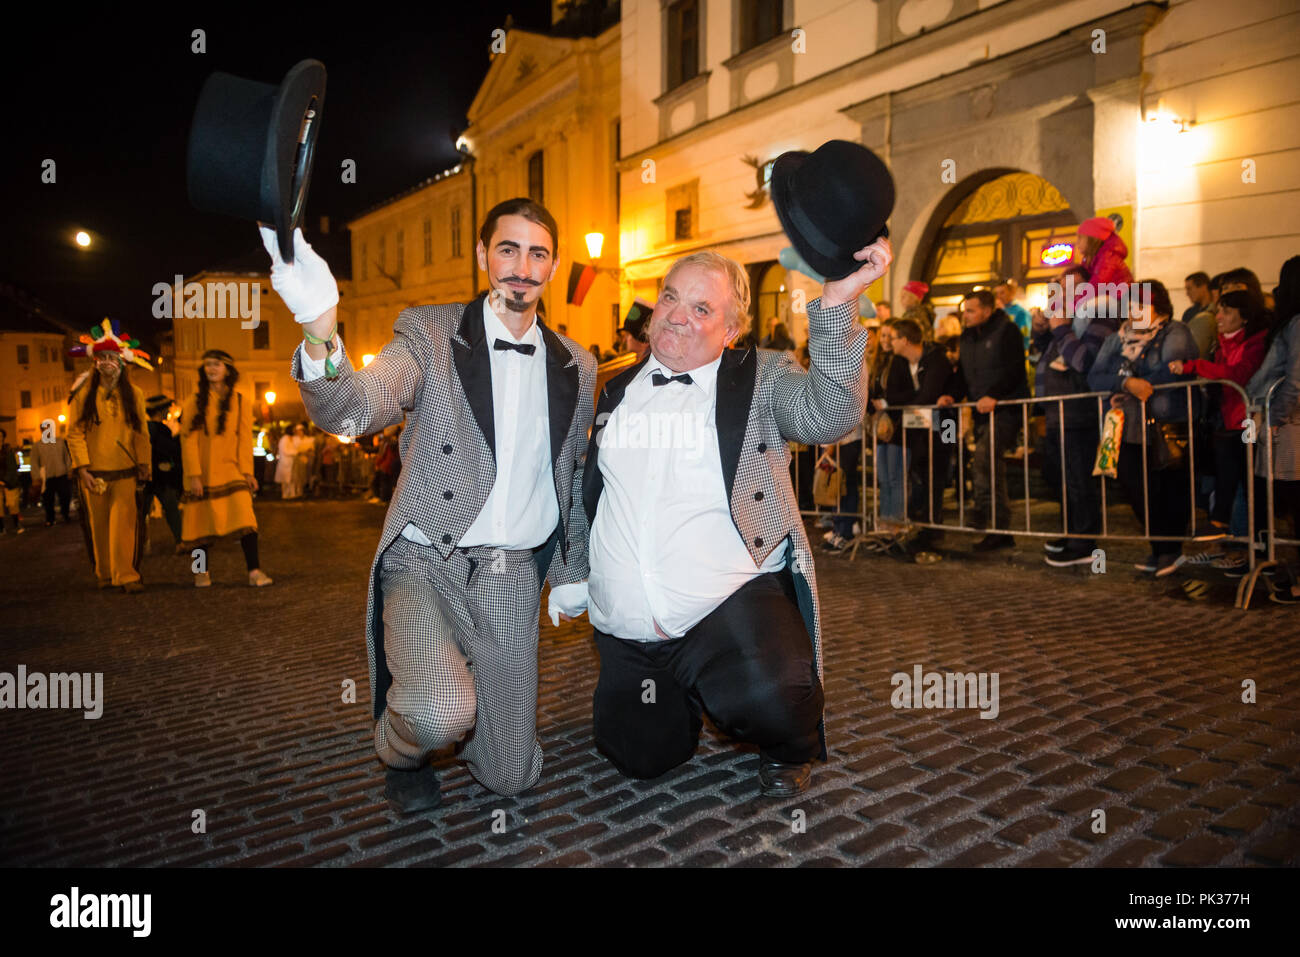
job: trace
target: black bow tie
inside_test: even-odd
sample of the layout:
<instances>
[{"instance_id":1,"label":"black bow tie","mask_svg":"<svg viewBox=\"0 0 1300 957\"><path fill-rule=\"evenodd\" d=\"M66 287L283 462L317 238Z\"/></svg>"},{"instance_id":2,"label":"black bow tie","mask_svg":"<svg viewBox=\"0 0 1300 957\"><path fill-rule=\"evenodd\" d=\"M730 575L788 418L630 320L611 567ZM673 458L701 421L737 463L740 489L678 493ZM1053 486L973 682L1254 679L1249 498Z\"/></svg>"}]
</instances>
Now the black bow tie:
<instances>
[{"instance_id":1,"label":"black bow tie","mask_svg":"<svg viewBox=\"0 0 1300 957\"><path fill-rule=\"evenodd\" d=\"M494 350L499 351L514 350L524 355L530 356L534 354L536 348L533 344L513 343L497 338L494 343Z\"/></svg>"},{"instance_id":2,"label":"black bow tie","mask_svg":"<svg viewBox=\"0 0 1300 957\"><path fill-rule=\"evenodd\" d=\"M657 371L652 374L652 382L654 386L662 386L670 382L680 382L687 385L691 384L693 380L689 374L685 373L669 377L663 375Z\"/></svg>"}]
</instances>

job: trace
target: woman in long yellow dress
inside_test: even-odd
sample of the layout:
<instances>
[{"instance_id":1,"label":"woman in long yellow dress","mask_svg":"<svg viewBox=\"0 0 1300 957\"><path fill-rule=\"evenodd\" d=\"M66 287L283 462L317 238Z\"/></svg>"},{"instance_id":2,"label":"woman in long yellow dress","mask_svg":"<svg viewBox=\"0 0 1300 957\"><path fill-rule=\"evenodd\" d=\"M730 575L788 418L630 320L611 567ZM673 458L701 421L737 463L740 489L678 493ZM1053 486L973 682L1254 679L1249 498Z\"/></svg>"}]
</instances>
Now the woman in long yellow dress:
<instances>
[{"instance_id":1,"label":"woman in long yellow dress","mask_svg":"<svg viewBox=\"0 0 1300 957\"><path fill-rule=\"evenodd\" d=\"M194 568L197 588L211 586L209 545L223 536L239 535L251 586L266 586L273 582L259 567L257 523L253 509L252 493L259 487L253 471L252 401L234 388L240 377L231 355L215 348L204 353L197 393L185 399L181 417L183 470L187 486L183 497L182 528L185 549L203 548L204 560Z\"/></svg>"}]
</instances>

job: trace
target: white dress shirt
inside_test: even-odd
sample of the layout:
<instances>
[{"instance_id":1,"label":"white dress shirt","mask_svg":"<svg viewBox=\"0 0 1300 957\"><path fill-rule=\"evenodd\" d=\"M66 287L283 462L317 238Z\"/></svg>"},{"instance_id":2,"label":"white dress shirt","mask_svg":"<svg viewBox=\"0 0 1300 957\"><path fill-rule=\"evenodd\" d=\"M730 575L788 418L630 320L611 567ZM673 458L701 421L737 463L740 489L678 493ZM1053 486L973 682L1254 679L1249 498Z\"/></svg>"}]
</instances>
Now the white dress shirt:
<instances>
[{"instance_id":1,"label":"white dress shirt","mask_svg":"<svg viewBox=\"0 0 1300 957\"><path fill-rule=\"evenodd\" d=\"M756 566L731 517L716 432L716 383L721 357L688 373L693 382L652 385L653 374L675 375L652 356L629 385L601 434L598 462L605 484L590 539L589 619L596 629L621 638L650 641L663 639L655 625L671 638L681 637L747 581L785 566L784 551L775 549L761 568Z\"/></svg>"},{"instance_id":2,"label":"white dress shirt","mask_svg":"<svg viewBox=\"0 0 1300 957\"><path fill-rule=\"evenodd\" d=\"M487 545L513 550L536 548L547 540L560 522L552 472L545 344L535 319L521 339L513 336L485 299L483 311L484 330L490 362L496 454L496 478L485 504L457 546ZM300 346L302 379L307 382L325 375L325 359L315 360ZM535 346L533 355L494 348L495 339ZM433 544L413 523L403 529L402 536L425 547ZM341 349L329 356L338 365Z\"/></svg>"}]
</instances>

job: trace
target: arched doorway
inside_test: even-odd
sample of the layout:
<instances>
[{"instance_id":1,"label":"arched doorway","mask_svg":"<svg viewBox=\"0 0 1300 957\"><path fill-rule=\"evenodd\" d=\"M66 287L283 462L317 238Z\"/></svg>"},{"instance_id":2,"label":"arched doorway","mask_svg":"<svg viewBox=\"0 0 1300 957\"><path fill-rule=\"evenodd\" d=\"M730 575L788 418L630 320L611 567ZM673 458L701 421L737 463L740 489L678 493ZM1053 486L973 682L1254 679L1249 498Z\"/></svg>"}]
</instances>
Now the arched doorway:
<instances>
[{"instance_id":1,"label":"arched doorway","mask_svg":"<svg viewBox=\"0 0 1300 957\"><path fill-rule=\"evenodd\" d=\"M937 208L919 248L925 251L923 278L931 287L930 295L939 315L960 304L961 298L975 286L991 286L1005 277L1015 278L1024 291L1028 306L1043 305L1046 299L1046 284L1072 256L1077 226L1080 221L1058 189L1042 177L1022 171L997 169L983 171L957 185Z\"/></svg>"},{"instance_id":2,"label":"arched doorway","mask_svg":"<svg viewBox=\"0 0 1300 957\"><path fill-rule=\"evenodd\" d=\"M750 284L750 326L745 332L752 331L756 342L770 334L775 321L786 323L788 331L794 336L794 330L790 328L790 293L787 284L787 271L777 260L767 260L744 265Z\"/></svg>"},{"instance_id":3,"label":"arched doorway","mask_svg":"<svg viewBox=\"0 0 1300 957\"><path fill-rule=\"evenodd\" d=\"M759 265L761 277L753 295L754 305L754 313L758 321L758 330L761 337L770 335L775 323L784 322L788 325L789 313L789 299L785 286L786 270L777 262L771 261Z\"/></svg>"}]
</instances>

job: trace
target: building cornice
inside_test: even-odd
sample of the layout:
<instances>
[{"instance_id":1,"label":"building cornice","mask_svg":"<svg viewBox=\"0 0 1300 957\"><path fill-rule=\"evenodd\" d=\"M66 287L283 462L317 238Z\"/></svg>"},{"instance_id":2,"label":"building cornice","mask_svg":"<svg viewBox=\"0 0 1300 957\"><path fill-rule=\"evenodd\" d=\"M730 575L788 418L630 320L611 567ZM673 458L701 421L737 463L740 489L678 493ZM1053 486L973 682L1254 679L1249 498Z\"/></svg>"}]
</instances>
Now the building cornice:
<instances>
[{"instance_id":1,"label":"building cornice","mask_svg":"<svg viewBox=\"0 0 1300 957\"><path fill-rule=\"evenodd\" d=\"M1060 0L1010 0L1005 3L965 16L937 28L879 50L798 84L778 91L624 156L617 165L621 172L638 168L641 160L668 149L679 150L746 125L765 114L831 92L838 87L874 77L912 61L1006 26L1011 26L1035 14L1060 11ZM1155 22L1167 9L1167 3L1150 0L1085 23L1071 25L1050 39L1055 40L1109 19L1134 16L1136 20ZM968 66L961 70L914 84L904 89L918 87L949 77L960 78L963 86L969 83ZM1028 44L986 63L994 63L1032 48Z\"/></svg>"}]
</instances>

